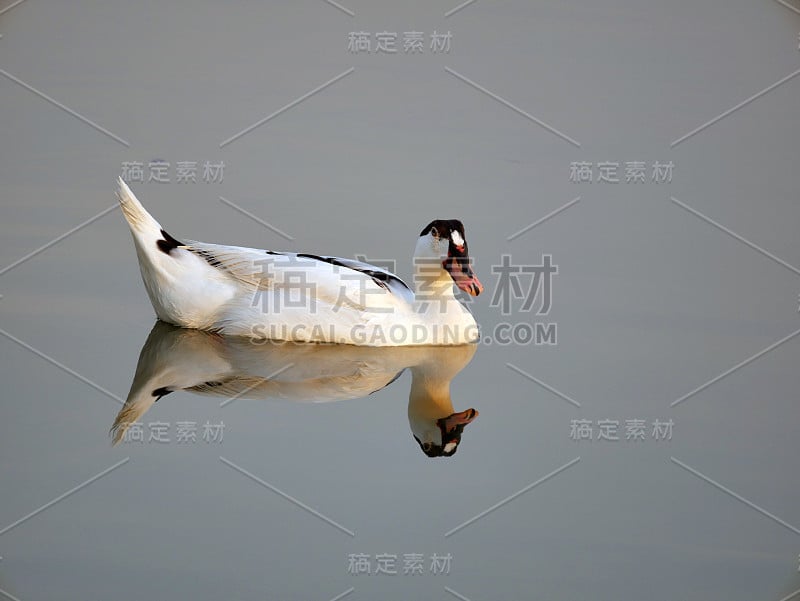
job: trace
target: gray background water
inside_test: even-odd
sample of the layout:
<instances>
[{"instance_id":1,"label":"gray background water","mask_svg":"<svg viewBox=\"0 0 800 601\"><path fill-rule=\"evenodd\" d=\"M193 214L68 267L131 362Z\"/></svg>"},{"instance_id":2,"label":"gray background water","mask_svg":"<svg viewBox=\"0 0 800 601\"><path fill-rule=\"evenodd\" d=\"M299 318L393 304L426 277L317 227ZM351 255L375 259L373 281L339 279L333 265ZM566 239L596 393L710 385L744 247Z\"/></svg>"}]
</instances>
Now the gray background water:
<instances>
[{"instance_id":1,"label":"gray background water","mask_svg":"<svg viewBox=\"0 0 800 601\"><path fill-rule=\"evenodd\" d=\"M456 2L345 2L354 17L323 1L264 3L26 1L0 14L0 238L1 392L0 433L0 595L23 601L46 599L378 599L782 599L799 589L798 337L789 340L673 407L672 402L798 330L799 256L797 183L799 77L793 77L672 147L671 143L800 69L800 14L776 1L641 2L613 0L560 3L476 2L445 18ZM415 235L433 217L461 217L486 293L472 305L486 335L500 322L529 322L537 317L518 308L507 317L489 303L498 283L490 268L508 253L516 264L535 264L548 252L559 267L548 322L558 323L557 346L483 344L468 368L452 383L456 409L475 406L482 414L466 431L458 454L447 461L424 458L409 434L405 408L409 376L369 398L316 406L268 401L239 401L220 409L218 399L177 392L156 405L147 420L225 422L222 444L108 444L117 402L37 354L41 353L117 395L125 396L153 317L124 220L115 210L10 270L12 264L114 204L114 181L124 161L170 160L173 184L132 184L140 197L174 236L259 247L395 260L406 277ZM570 438L571 419L673 419L672 441L575 441ZM423 55L348 53L348 32L425 32ZM571 162L645 161L649 168L643 184L570 183ZM424 553L424 576L351 575L347 568L351 553L378 554ZM226 466L220 455L355 532L350 536ZM220 143L353 67L354 71L224 147ZM577 458L581 460L448 537L447 532ZM127 457L128 462L9 530L10 525ZM198 183L175 184L176 161L199 161ZM452 32L450 53L432 55L427 38L434 30ZM789 264L780 264L678 204L683 203ZM675 162L671 184L650 182L652 162ZM225 161L224 182L203 183L202 162ZM580 148L461 79L466 78L576 142ZM293 237L290 242L219 200L219 195ZM453 555L449 575L430 574L432 553ZM507 238L579 196L582 200L511 241ZM125 141L126 146L44 99L42 93ZM507 366L508 362L581 404L580 409Z\"/></svg>"}]
</instances>

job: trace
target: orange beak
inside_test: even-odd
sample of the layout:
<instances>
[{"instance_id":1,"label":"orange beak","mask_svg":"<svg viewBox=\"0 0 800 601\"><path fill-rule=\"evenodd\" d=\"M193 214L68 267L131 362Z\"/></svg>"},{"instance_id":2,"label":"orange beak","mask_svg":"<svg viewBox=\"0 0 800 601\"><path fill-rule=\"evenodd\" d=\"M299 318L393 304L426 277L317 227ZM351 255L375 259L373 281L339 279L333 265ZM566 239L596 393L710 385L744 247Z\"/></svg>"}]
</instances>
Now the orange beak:
<instances>
[{"instance_id":1,"label":"orange beak","mask_svg":"<svg viewBox=\"0 0 800 601\"><path fill-rule=\"evenodd\" d=\"M448 271L458 288L472 296L478 296L483 290L483 286L475 275L471 267L469 258L465 255L463 256L449 256L443 263L443 267Z\"/></svg>"},{"instance_id":2,"label":"orange beak","mask_svg":"<svg viewBox=\"0 0 800 601\"><path fill-rule=\"evenodd\" d=\"M450 431L454 429L458 426L465 426L472 422L479 415L478 411L473 408L460 412L451 414L451 415L443 419L443 425L446 431Z\"/></svg>"}]
</instances>

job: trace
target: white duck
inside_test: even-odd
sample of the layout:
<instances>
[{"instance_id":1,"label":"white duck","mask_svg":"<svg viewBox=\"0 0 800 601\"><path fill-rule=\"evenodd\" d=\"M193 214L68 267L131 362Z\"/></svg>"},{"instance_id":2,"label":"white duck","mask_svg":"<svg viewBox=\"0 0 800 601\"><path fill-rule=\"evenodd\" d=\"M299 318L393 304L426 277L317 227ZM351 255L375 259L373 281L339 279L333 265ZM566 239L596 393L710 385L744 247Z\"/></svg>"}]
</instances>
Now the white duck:
<instances>
[{"instance_id":1,"label":"white duck","mask_svg":"<svg viewBox=\"0 0 800 601\"><path fill-rule=\"evenodd\" d=\"M204 395L242 399L278 398L289 401L329 402L364 397L395 382L406 368L413 374L408 406L408 417L413 436L424 453L430 457L451 456L456 452L465 426L479 416L475 408L455 413L450 393L450 382L472 359L478 345L408 347L398 348L369 348L347 345L316 344L264 341L256 343L241 337L225 337L202 331L179 328L157 321L142 349L129 393L111 428L113 443L120 443L131 424L139 422L156 401L173 392L182 390Z\"/></svg>"},{"instance_id":2,"label":"white duck","mask_svg":"<svg viewBox=\"0 0 800 601\"><path fill-rule=\"evenodd\" d=\"M397 276L378 267L349 259L290 252L279 252L190 241L181 242L170 236L143 207L121 178L117 195L133 236L143 281L157 316L163 321L184 327L254 338L380 346L439 345L469 344L480 339L477 325L470 311L454 296L453 285L475 297L484 289L472 271L462 222L455 220L434 220L420 233L414 256L414 278L416 294Z\"/></svg>"}]
</instances>

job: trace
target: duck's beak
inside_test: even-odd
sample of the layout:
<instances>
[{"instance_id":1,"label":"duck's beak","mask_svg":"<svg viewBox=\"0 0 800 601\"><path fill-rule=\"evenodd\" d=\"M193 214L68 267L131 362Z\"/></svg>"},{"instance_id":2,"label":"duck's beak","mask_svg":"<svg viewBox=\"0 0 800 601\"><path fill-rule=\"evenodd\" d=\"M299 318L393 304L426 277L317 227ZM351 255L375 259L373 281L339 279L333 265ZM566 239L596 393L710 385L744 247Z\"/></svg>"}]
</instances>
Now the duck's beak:
<instances>
[{"instance_id":1,"label":"duck's beak","mask_svg":"<svg viewBox=\"0 0 800 601\"><path fill-rule=\"evenodd\" d=\"M458 288L472 296L478 296L483 290L483 286L475 275L471 266L471 262L466 249L466 245L460 246L456 246L451 243L448 253L447 259L443 262L443 266L449 273Z\"/></svg>"},{"instance_id":2,"label":"duck's beak","mask_svg":"<svg viewBox=\"0 0 800 601\"><path fill-rule=\"evenodd\" d=\"M478 417L479 413L476 409L471 408L464 411L452 414L442 420L442 424L446 432L449 432L455 429L459 426L463 427L471 423L474 419Z\"/></svg>"}]
</instances>

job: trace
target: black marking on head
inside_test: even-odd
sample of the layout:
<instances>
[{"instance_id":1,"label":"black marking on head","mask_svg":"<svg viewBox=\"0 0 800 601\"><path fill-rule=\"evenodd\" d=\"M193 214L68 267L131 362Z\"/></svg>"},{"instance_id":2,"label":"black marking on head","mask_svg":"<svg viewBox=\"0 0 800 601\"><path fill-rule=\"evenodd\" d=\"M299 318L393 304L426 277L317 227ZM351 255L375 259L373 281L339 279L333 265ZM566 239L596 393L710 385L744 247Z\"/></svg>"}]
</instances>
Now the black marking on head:
<instances>
[{"instance_id":1,"label":"black marking on head","mask_svg":"<svg viewBox=\"0 0 800 601\"><path fill-rule=\"evenodd\" d=\"M267 250L263 251L267 254L272 255L283 255L284 253L276 251Z\"/></svg>"},{"instance_id":2,"label":"black marking on head","mask_svg":"<svg viewBox=\"0 0 800 601\"><path fill-rule=\"evenodd\" d=\"M161 234L163 238L156 241L156 243L159 249L166 254L169 255L172 250L180 246L184 246L183 244L174 238L169 234L165 230L161 229Z\"/></svg>"},{"instance_id":3,"label":"black marking on head","mask_svg":"<svg viewBox=\"0 0 800 601\"><path fill-rule=\"evenodd\" d=\"M468 276L472 276L469 253L465 235L464 227L461 221L456 219L449 220L433 220L422 232L420 236L430 234L439 239L447 239L448 243L448 262L451 258L456 265L452 266ZM452 232L457 231L464 242L462 246L457 246L452 239Z\"/></svg>"},{"instance_id":4,"label":"black marking on head","mask_svg":"<svg viewBox=\"0 0 800 601\"><path fill-rule=\"evenodd\" d=\"M464 429L467 424L459 424L448 430L446 424L448 417L442 417L435 422L440 431L441 435L441 444L437 444L430 442L423 443L415 434L414 437L423 452L429 457L449 457L454 455L458 449ZM476 411L472 408L470 421L477 415Z\"/></svg>"},{"instance_id":5,"label":"black marking on head","mask_svg":"<svg viewBox=\"0 0 800 601\"><path fill-rule=\"evenodd\" d=\"M464 227L461 221L457 219L443 220L445 219L437 219L428 224L421 232L420 236L428 235L435 230L434 236L440 238L450 238L452 231L458 231L462 238L465 238L465 234Z\"/></svg>"},{"instance_id":6,"label":"black marking on head","mask_svg":"<svg viewBox=\"0 0 800 601\"><path fill-rule=\"evenodd\" d=\"M161 387L151 391L151 395L156 398L154 402L156 402L165 396L173 392L173 391L165 387Z\"/></svg>"},{"instance_id":7,"label":"black marking on head","mask_svg":"<svg viewBox=\"0 0 800 601\"><path fill-rule=\"evenodd\" d=\"M448 457L454 455L458 448L464 429L467 424L459 424L449 431L446 428L446 418L440 418L437 423L441 433L442 439L441 454ZM453 448L448 451L444 448L451 444L454 444ZM472 410L474 416L474 410Z\"/></svg>"},{"instance_id":8,"label":"black marking on head","mask_svg":"<svg viewBox=\"0 0 800 601\"><path fill-rule=\"evenodd\" d=\"M425 455L432 458L441 457L449 457L454 455L458 448L458 444L460 441L460 434L457 440L455 440L456 445L449 451L445 451L444 447L452 441L446 441L443 445L439 445L432 443L422 443L418 437L414 434L414 438Z\"/></svg>"}]
</instances>

